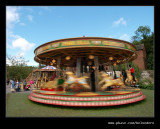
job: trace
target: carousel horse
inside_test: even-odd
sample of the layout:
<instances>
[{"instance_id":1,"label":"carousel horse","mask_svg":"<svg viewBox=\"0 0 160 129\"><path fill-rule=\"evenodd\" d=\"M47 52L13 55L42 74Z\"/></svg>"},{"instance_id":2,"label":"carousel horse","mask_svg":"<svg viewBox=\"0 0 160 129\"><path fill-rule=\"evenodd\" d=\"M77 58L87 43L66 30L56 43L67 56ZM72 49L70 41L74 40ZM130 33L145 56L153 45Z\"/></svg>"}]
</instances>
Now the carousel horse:
<instances>
[{"instance_id":1,"label":"carousel horse","mask_svg":"<svg viewBox=\"0 0 160 129\"><path fill-rule=\"evenodd\" d=\"M125 79L125 83L131 85L129 86L134 85L135 85L135 83L139 82L137 81L139 80L135 77L136 82L134 80L133 82L133 76L132 76L130 71L128 70L126 70L127 76L126 81Z\"/></svg>"},{"instance_id":2,"label":"carousel horse","mask_svg":"<svg viewBox=\"0 0 160 129\"><path fill-rule=\"evenodd\" d=\"M123 80L123 75L121 73L120 76L121 80Z\"/></svg>"},{"instance_id":3,"label":"carousel horse","mask_svg":"<svg viewBox=\"0 0 160 129\"><path fill-rule=\"evenodd\" d=\"M75 73L70 72L66 72L67 77L68 77L63 86L64 86L64 92L66 89L66 87L68 87L72 89L76 86L79 86L77 85L84 87L82 88L86 89L90 90L91 89L89 85L87 83L87 78L89 77L86 76L78 77L73 74Z\"/></svg>"},{"instance_id":4,"label":"carousel horse","mask_svg":"<svg viewBox=\"0 0 160 129\"><path fill-rule=\"evenodd\" d=\"M103 73L101 74L102 80L98 84L100 85L103 84L102 86L100 89L102 90L104 90L110 86L120 86L120 87L123 87L124 89L125 86L122 80L121 80L121 78L118 78L118 79L113 79L108 74ZM104 83L104 84L103 83Z\"/></svg>"},{"instance_id":5,"label":"carousel horse","mask_svg":"<svg viewBox=\"0 0 160 129\"><path fill-rule=\"evenodd\" d=\"M47 88L48 89L56 88L57 79L55 79L52 81L44 82L42 86L40 87L43 89Z\"/></svg>"}]
</instances>

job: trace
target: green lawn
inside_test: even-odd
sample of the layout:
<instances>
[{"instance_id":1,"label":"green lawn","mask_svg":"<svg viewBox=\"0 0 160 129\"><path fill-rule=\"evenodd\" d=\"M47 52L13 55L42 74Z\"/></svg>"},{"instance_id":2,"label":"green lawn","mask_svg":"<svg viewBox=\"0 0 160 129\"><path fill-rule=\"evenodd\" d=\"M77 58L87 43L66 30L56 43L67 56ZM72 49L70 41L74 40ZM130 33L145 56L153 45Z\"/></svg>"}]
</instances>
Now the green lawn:
<instances>
[{"instance_id":1,"label":"green lawn","mask_svg":"<svg viewBox=\"0 0 160 129\"><path fill-rule=\"evenodd\" d=\"M33 102L28 99L29 94L28 92L20 93L9 93L7 94L6 109L6 117L154 117L154 90L149 90L141 89L142 92L146 95L146 99L142 101L126 105L107 107L67 107L51 105L47 105Z\"/></svg>"}]
</instances>

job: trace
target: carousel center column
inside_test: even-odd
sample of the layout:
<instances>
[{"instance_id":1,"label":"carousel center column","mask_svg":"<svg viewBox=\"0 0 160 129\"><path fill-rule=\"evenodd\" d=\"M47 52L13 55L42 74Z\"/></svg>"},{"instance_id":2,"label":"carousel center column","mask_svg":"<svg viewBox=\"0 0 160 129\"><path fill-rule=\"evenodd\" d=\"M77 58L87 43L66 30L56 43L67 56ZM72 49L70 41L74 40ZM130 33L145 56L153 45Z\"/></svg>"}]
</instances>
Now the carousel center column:
<instances>
[{"instance_id":1,"label":"carousel center column","mask_svg":"<svg viewBox=\"0 0 160 129\"><path fill-rule=\"evenodd\" d=\"M95 89L97 92L99 88L98 85L98 71L99 67L98 56L95 56L94 58L95 72Z\"/></svg>"},{"instance_id":2,"label":"carousel center column","mask_svg":"<svg viewBox=\"0 0 160 129\"><path fill-rule=\"evenodd\" d=\"M79 57L77 58L76 71L76 76L79 77L80 77L81 67L81 57Z\"/></svg>"}]
</instances>

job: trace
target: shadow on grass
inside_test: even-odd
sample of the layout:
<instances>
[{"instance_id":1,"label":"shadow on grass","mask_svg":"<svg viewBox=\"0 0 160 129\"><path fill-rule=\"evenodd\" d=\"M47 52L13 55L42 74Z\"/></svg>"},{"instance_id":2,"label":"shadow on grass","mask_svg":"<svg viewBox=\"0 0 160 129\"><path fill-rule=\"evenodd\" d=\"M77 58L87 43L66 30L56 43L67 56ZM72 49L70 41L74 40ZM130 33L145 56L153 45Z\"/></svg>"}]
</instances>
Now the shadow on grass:
<instances>
[{"instance_id":1,"label":"shadow on grass","mask_svg":"<svg viewBox=\"0 0 160 129\"><path fill-rule=\"evenodd\" d=\"M69 106L54 105L53 105L41 103L39 103L29 100L27 100L31 102L29 103L35 104L41 106L43 106L51 108L65 109L74 110L85 110L83 109L88 110L105 110L116 109L120 109L129 107L133 106L131 107L135 106L134 107L139 105L142 104L146 103L147 100L145 98L144 100L133 103L121 105L113 106L108 106L94 107L91 106L87 107L83 107Z\"/></svg>"}]
</instances>

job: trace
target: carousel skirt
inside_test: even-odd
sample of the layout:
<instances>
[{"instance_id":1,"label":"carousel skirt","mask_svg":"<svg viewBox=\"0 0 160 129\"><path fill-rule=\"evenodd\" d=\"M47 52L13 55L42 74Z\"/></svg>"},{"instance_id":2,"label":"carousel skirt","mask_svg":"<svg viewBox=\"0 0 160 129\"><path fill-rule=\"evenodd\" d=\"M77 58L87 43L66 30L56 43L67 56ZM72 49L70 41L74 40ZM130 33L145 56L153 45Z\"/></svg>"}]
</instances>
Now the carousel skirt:
<instances>
[{"instance_id":1,"label":"carousel skirt","mask_svg":"<svg viewBox=\"0 0 160 129\"><path fill-rule=\"evenodd\" d=\"M124 89L119 88L119 89L101 92L70 92L56 91L38 90L33 90L31 94L29 95L29 99L36 102L41 103L54 105L69 106L86 107L105 106L113 106L127 104L134 103L145 99L146 98L145 96L139 88L122 88Z\"/></svg>"}]
</instances>

